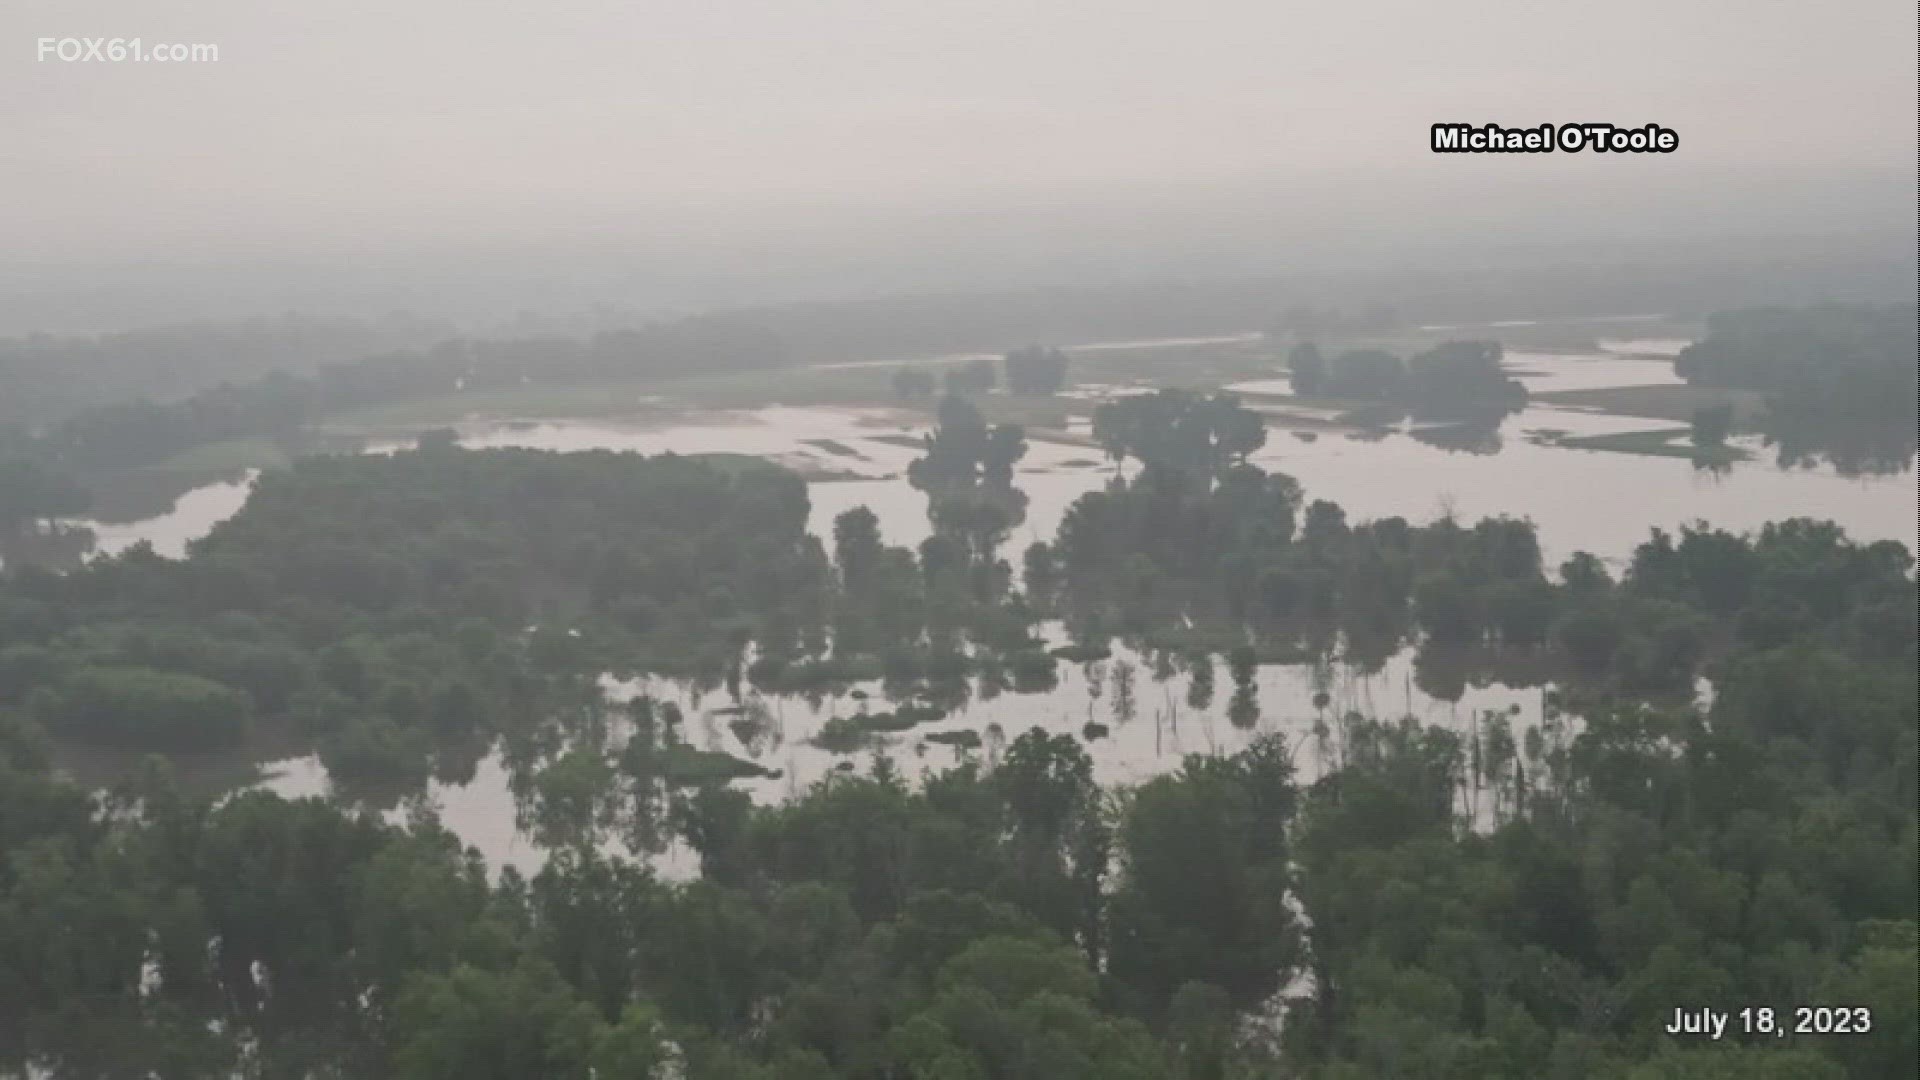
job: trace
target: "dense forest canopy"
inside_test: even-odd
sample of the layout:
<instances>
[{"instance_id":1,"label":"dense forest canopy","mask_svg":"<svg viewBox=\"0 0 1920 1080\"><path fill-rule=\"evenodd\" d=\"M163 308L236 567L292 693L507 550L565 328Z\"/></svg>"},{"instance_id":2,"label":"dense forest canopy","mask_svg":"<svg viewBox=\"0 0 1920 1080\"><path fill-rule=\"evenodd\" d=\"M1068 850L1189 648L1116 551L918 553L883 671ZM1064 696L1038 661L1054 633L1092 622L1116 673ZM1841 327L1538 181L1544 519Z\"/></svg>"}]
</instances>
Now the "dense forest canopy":
<instances>
[{"instance_id":1,"label":"dense forest canopy","mask_svg":"<svg viewBox=\"0 0 1920 1080\"><path fill-rule=\"evenodd\" d=\"M1701 525L1651 536L1617 577L1586 554L1549 573L1527 521L1363 521L1244 460L1259 443L1234 399L1173 393L1127 399L1098 426L1122 470L1011 570L1000 549L1023 434L949 398L914 470L936 529L918 551L887 545L868 510L841 514L828 550L806 533L807 489L791 472L738 459L462 450L441 438L393 455L313 459L264 477L248 506L174 562L139 549L62 576L18 568L0 590L0 1053L71 1077L249 1075L836 1077L1529 1077L1908 1076L1914 1059L1916 597L1910 553L1899 543L1856 544L1827 523L1787 519L1743 537ZM1210 697L1216 658L1225 659L1233 723L1258 723L1260 663L1314 656L1368 666L1412 642L1423 686L1456 698L1468 679L1554 680L1550 714L1522 733L1498 713L1449 729L1356 712L1315 718L1323 775L1296 774L1297 744L1272 735L1128 789L1100 787L1074 734L1037 728L912 776L882 753L867 773L834 771L787 802L757 806L727 783L758 766L692 746L676 707L602 695L600 674L655 672L723 688L750 721L750 688L819 693L877 676L892 701L838 737L907 730L977 694L1045 689L1058 662L1100 654L1117 634ZM103 805L49 771L46 738L170 751L251 740L273 730L315 745L342 786L338 801L190 797L148 774ZM424 810L395 825L364 811L434 775L457 782L493 741L503 745L527 827L553 855L538 875L492 877ZM1694 1043L1661 1034L1677 1002L1732 1009L1757 1001L1870 1008L1871 1032L1797 1037L1783 1049ZM639 851L683 841L699 856L699 880L676 883L601 849L610 829ZM1075 644L1049 651L1038 628L1061 619Z\"/></svg>"},{"instance_id":2,"label":"dense forest canopy","mask_svg":"<svg viewBox=\"0 0 1920 1080\"><path fill-rule=\"evenodd\" d=\"M387 457L319 457L264 480L244 512L203 539L184 563L157 558L143 548L68 575L21 571L4 589L7 630L0 631L0 685L57 733L109 745L160 749L240 743L258 723L291 727L347 775L423 777L430 747L462 747L498 732L508 716L535 712L557 674L629 666L617 649L642 649L651 669L718 680L757 627L764 657L779 655L778 628L820 624L828 565L818 543L805 533L807 499L800 479L771 466L599 453L566 457L520 450L477 454L439 448ZM596 630L591 651L580 645L581 624Z\"/></svg>"}]
</instances>

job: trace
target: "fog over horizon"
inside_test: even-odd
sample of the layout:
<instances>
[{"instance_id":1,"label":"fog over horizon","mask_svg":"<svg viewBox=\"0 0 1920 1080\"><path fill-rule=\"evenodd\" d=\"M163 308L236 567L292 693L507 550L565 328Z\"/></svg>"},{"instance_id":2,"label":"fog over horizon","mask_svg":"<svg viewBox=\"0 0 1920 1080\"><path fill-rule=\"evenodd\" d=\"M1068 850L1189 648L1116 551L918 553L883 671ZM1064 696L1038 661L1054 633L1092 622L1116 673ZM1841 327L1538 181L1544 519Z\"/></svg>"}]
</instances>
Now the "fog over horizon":
<instances>
[{"instance_id":1,"label":"fog over horizon","mask_svg":"<svg viewBox=\"0 0 1920 1080\"><path fill-rule=\"evenodd\" d=\"M614 305L644 312L887 293L1441 269L1562 265L1571 259L1740 263L1766 244L1774 261L1896 269L1914 259L1914 11L1863 0L1821 6L1629 2L1583 7L1488 3L1288 7L1258 3L928 2L904 10L851 2L628 5L594 0L479 7L435 1L405 6L22 0L0 14L1 332L106 327L289 310L368 312L403 308L474 322L530 311ZM1675 155L1433 155L1429 124L1659 123L1680 133ZM40 62L37 40L71 35L217 45L218 62L169 65Z\"/></svg>"}]
</instances>

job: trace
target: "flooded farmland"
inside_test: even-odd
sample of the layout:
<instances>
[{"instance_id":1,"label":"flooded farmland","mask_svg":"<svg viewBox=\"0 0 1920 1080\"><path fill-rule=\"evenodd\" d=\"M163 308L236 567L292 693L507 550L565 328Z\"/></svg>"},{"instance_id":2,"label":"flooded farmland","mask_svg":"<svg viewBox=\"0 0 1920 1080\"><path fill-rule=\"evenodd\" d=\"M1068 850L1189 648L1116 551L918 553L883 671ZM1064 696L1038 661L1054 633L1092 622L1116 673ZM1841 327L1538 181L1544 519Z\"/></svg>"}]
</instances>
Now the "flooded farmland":
<instances>
[{"instance_id":1,"label":"flooded farmland","mask_svg":"<svg viewBox=\"0 0 1920 1080\"><path fill-rule=\"evenodd\" d=\"M1914 471L1849 477L1830 467L1782 468L1755 439L1740 444L1751 456L1721 470L1699 469L1685 459L1553 446L1554 436L1622 434L1672 428L1664 421L1537 404L1517 411L1463 443L1442 437L1447 426L1404 423L1366 430L1289 422L1285 379L1232 387L1282 406L1254 463L1296 477L1310 498L1332 499L1357 520L1398 516L1420 523L1447 514L1466 520L1503 513L1532 519L1549 566L1582 549L1618 566L1653 528L1671 529L1699 520L1739 532L1790 515L1832 519L1857 539L1914 542L1916 500ZM615 693L675 703L689 718L688 741L750 760L779 775L741 783L759 799L778 799L837 768L861 768L879 751L914 769L952 761L956 751L925 737L944 731L975 731L987 748L1031 726L1084 734L1100 781L1135 782L1172 766L1186 753L1235 749L1262 732L1285 733L1308 774L1317 770L1328 719L1358 712L1457 725L1499 715L1524 730L1546 719L1544 686L1465 685L1434 694L1423 688L1410 648L1370 672L1334 664L1265 664L1258 670L1259 720L1236 728L1220 703L1190 704L1189 678L1123 646L1094 665L1063 664L1057 688L1041 694L975 695L940 723L849 753L833 753L813 743L828 720L855 713L880 696L879 686L849 685L831 696L754 695L744 704L662 680L620 684ZM465 447L748 455L791 467L809 479L810 530L829 540L834 517L857 506L872 509L887 543L915 545L929 534L926 498L905 479L925 428L925 415L900 408L773 406L758 409L669 411L641 420L490 420L460 427ZM1014 475L1029 504L1006 549L1011 558L1033 540L1050 539L1074 499L1107 483L1114 471L1081 423L1057 437L1036 431ZM497 865L531 869L543 856L525 833L509 767L496 750L482 758L462 784L433 783L430 795L445 823ZM1601 354L1510 353L1508 371L1534 392L1674 385L1666 341L1626 341ZM243 505L251 476L190 490L169 512L144 521L96 527L98 550L112 553L144 539L169 558ZM261 784L288 795L324 794L330 785L317 757L307 755L264 762ZM1113 689L1116 672L1131 684L1132 701L1121 706ZM1084 395L1093 400L1138 389L1105 385ZM405 442L369 442L371 452L391 452Z\"/></svg>"}]
</instances>

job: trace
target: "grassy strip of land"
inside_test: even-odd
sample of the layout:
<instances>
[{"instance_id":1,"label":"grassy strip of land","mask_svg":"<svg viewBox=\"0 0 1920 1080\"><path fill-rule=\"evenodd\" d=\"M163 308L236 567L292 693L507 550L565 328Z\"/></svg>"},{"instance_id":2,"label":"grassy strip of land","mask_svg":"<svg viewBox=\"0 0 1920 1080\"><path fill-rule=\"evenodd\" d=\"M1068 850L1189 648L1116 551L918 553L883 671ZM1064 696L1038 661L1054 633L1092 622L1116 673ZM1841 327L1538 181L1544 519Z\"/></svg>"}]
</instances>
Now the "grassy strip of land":
<instances>
[{"instance_id":1,"label":"grassy strip of land","mask_svg":"<svg viewBox=\"0 0 1920 1080\"><path fill-rule=\"evenodd\" d=\"M1281 365L1278 351L1265 338L1246 341L1181 344L1073 351L1067 375L1070 385L1132 383L1199 388L1208 388L1249 379L1274 376Z\"/></svg>"},{"instance_id":2,"label":"grassy strip of land","mask_svg":"<svg viewBox=\"0 0 1920 1080\"><path fill-rule=\"evenodd\" d=\"M1292 430L1332 431L1383 428L1400 419L1405 411L1396 406L1373 403L1244 394L1243 401L1249 409L1259 414L1269 427Z\"/></svg>"},{"instance_id":3,"label":"grassy strip of land","mask_svg":"<svg viewBox=\"0 0 1920 1080\"><path fill-rule=\"evenodd\" d=\"M351 411L328 419L325 427L331 432L370 435L408 434L430 426L450 424L469 419L547 419L642 415L659 407L659 383L646 383L553 387L537 387L463 392L394 402Z\"/></svg>"},{"instance_id":4,"label":"grassy strip of land","mask_svg":"<svg viewBox=\"0 0 1920 1080\"><path fill-rule=\"evenodd\" d=\"M1705 328L1697 321L1675 318L1625 320L1596 318L1592 319L1546 320L1530 325L1463 324L1430 330L1407 328L1383 331L1328 332L1301 336L1316 341L1324 351L1366 348L1381 348L1404 353L1417 352L1449 340L1498 340L1506 350L1560 353L1598 353L1600 339L1695 338L1702 336Z\"/></svg>"},{"instance_id":5,"label":"grassy strip of land","mask_svg":"<svg viewBox=\"0 0 1920 1080\"><path fill-rule=\"evenodd\" d=\"M754 470L777 469L778 465L762 457L734 452L709 452L705 453L684 455L688 458L701 461L730 476L735 476Z\"/></svg>"},{"instance_id":6,"label":"grassy strip of land","mask_svg":"<svg viewBox=\"0 0 1920 1080\"><path fill-rule=\"evenodd\" d=\"M1564 406L1604 412L1619 415L1644 417L1682 423L1690 422L1695 409L1730 404L1734 409L1733 423L1736 429L1753 429L1766 407L1765 394L1754 391L1702 388L1680 385L1650 385L1550 392L1534 395L1531 400L1534 404Z\"/></svg>"},{"instance_id":7,"label":"grassy strip of land","mask_svg":"<svg viewBox=\"0 0 1920 1080\"><path fill-rule=\"evenodd\" d=\"M362 435L410 434L425 427L475 419L521 419L525 420L671 416L680 409L758 408L773 404L792 405L897 406L884 371L848 368L797 368L756 370L701 376L562 386L539 386L459 392L359 409L330 418L325 426L329 432Z\"/></svg>"},{"instance_id":8,"label":"grassy strip of land","mask_svg":"<svg viewBox=\"0 0 1920 1080\"><path fill-rule=\"evenodd\" d=\"M812 482L837 482L875 479L862 474L833 469L815 461L792 458L777 460L735 452L708 452L684 456L702 461L729 475L736 475L752 469L785 468Z\"/></svg>"},{"instance_id":9,"label":"grassy strip of land","mask_svg":"<svg viewBox=\"0 0 1920 1080\"><path fill-rule=\"evenodd\" d=\"M806 444L817 448L825 452L839 456L857 458L865 458L858 451L840 441L829 438L817 438L801 440Z\"/></svg>"},{"instance_id":10,"label":"grassy strip of land","mask_svg":"<svg viewBox=\"0 0 1920 1080\"><path fill-rule=\"evenodd\" d=\"M1731 446L1696 447L1690 443L1678 441L1689 437L1691 431L1683 429L1662 429L1588 436L1550 435L1541 440L1544 444L1564 448L1594 450L1686 459L1702 464L1723 465L1748 459L1752 456L1742 449Z\"/></svg>"},{"instance_id":11,"label":"grassy strip of land","mask_svg":"<svg viewBox=\"0 0 1920 1080\"><path fill-rule=\"evenodd\" d=\"M264 440L231 440L197 446L150 466L154 470L174 472L209 473L235 472L248 469L270 469L286 467L290 462L288 455L278 446Z\"/></svg>"},{"instance_id":12,"label":"grassy strip of land","mask_svg":"<svg viewBox=\"0 0 1920 1080\"><path fill-rule=\"evenodd\" d=\"M1029 441L1049 443L1087 449L1099 449L1101 444L1089 436L1057 429L1036 428L1024 432Z\"/></svg>"}]
</instances>

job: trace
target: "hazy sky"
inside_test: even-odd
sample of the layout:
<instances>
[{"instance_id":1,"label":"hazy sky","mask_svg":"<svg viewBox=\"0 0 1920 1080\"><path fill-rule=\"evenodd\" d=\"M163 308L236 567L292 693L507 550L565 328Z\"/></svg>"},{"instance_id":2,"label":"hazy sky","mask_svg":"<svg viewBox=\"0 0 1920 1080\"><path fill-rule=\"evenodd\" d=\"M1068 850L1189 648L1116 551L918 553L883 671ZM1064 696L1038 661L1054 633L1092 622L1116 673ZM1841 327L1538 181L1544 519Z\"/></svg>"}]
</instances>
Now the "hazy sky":
<instances>
[{"instance_id":1,"label":"hazy sky","mask_svg":"<svg viewBox=\"0 0 1920 1080\"><path fill-rule=\"evenodd\" d=\"M1270 0L435 0L6 0L0 10L0 245L10 259L133 259L228 253L389 251L704 228L751 220L806 222L815 210L1027 200L1041 206L1232 189L1243 193L1284 175L1337 192L1350 176L1418 178L1614 177L1627 188L1678 170L1728 166L1869 165L1912 168L1915 150L1915 10L1899 0L1612 0L1604 3L1395 0L1301 4ZM1679 156L1615 161L1434 158L1426 127L1441 120L1657 122L1679 130ZM165 65L38 62L39 37L98 36L218 45L218 63Z\"/></svg>"}]
</instances>

